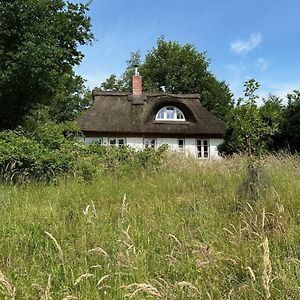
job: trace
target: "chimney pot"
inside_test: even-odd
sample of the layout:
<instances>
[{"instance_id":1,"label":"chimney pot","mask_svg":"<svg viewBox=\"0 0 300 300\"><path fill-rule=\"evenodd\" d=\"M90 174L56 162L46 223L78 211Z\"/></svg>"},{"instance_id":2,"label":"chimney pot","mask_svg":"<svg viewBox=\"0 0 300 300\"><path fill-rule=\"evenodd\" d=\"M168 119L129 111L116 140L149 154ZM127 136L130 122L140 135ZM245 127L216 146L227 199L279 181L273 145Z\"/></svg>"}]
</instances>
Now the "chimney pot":
<instances>
[{"instance_id":1,"label":"chimney pot","mask_svg":"<svg viewBox=\"0 0 300 300\"><path fill-rule=\"evenodd\" d=\"M134 65L135 71L135 75L139 75L139 69L138 71L139 65L137 64Z\"/></svg>"}]
</instances>

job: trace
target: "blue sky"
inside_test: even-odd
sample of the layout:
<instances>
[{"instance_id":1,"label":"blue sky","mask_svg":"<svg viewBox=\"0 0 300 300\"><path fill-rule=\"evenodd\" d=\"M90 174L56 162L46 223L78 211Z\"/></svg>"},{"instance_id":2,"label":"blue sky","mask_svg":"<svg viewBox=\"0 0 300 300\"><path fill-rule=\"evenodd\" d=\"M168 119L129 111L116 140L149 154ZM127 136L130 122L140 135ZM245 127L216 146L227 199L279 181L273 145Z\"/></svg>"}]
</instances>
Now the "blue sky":
<instances>
[{"instance_id":1,"label":"blue sky","mask_svg":"<svg viewBox=\"0 0 300 300\"><path fill-rule=\"evenodd\" d=\"M147 51L154 47L159 36L164 35L166 40L178 41L182 44L187 43L193 44L198 51L207 51L207 57L211 59L210 70L220 80L225 80L230 86L236 98L243 95L243 84L247 79L254 78L261 84L260 94L264 96L270 93L283 97L287 93L295 89L300 89L300 4L299 0L174 0L95 0L91 3L89 14L92 20L92 30L97 40L91 45L81 48L86 57L76 71L87 80L87 85L91 88L98 85L112 73L119 75L123 72L126 66L126 61L130 56L130 52L140 50L143 58ZM84 0L73 0L73 2L87 2Z\"/></svg>"}]
</instances>

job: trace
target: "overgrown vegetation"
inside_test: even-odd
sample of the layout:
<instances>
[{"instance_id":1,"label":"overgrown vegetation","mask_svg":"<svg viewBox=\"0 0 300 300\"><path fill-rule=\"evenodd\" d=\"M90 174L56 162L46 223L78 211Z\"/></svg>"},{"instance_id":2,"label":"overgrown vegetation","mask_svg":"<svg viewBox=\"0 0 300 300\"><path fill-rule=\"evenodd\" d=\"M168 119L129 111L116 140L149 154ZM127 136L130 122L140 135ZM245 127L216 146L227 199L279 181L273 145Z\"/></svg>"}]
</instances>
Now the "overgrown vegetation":
<instances>
[{"instance_id":1,"label":"overgrown vegetation","mask_svg":"<svg viewBox=\"0 0 300 300\"><path fill-rule=\"evenodd\" d=\"M33 183L26 186L1 186L0 199L1 220L0 227L0 299L122 299L126 298L141 299L297 299L299 295L300 261L300 225L299 221L300 199L300 158L296 156L264 157L264 164L272 182L272 188L254 203L244 203L236 210L237 190L245 175L248 162L245 158L239 157L213 162L197 161L172 154L159 171L148 170L120 176L109 173L97 175L91 183L72 179L59 181L54 185L44 185Z\"/></svg>"},{"instance_id":2,"label":"overgrown vegetation","mask_svg":"<svg viewBox=\"0 0 300 300\"><path fill-rule=\"evenodd\" d=\"M149 149L138 152L128 147L106 147L95 144L89 145L80 142L78 138L80 134L79 130L74 123L65 123L59 124L47 123L34 132L26 132L20 128L14 131L4 131L0 132L0 181L8 183L22 183L34 180L39 181L48 182L56 179L61 176L78 178L79 177L87 181L92 180L93 176L98 173L104 173L108 171L115 174L132 173L134 169L153 167L158 167L163 156L166 148L162 146L159 150Z\"/></svg>"},{"instance_id":3,"label":"overgrown vegetation","mask_svg":"<svg viewBox=\"0 0 300 300\"><path fill-rule=\"evenodd\" d=\"M267 152L285 149L293 153L300 150L300 94L297 90L288 96L288 103L285 107L277 96L271 95L261 107L257 106L255 92L259 85L254 79L245 84L245 99L241 99L234 105L228 85L217 80L209 70L209 60L192 45L158 39L156 47L148 52L140 69L146 91L164 91L171 93L200 93L202 104L226 122L228 130L221 151L233 157L217 161L201 161L173 154L168 159L165 147L155 150L150 148L139 152L127 147L104 147L96 144L86 145L78 140L79 130L70 120L91 104L92 98L86 94L82 78L74 74L73 67L81 62L83 55L78 47L92 42L91 21L86 14L90 4L76 4L61 0L24 0L6 1L0 0L0 150L0 299L39 299L43 300L104 299L295 299L299 298L300 272L300 224L299 220L300 202L300 156L262 156ZM122 78L112 75L100 86L102 90L130 90L133 64L141 62L139 52L133 52L127 66ZM233 155L238 152L247 153L247 158Z\"/></svg>"}]
</instances>

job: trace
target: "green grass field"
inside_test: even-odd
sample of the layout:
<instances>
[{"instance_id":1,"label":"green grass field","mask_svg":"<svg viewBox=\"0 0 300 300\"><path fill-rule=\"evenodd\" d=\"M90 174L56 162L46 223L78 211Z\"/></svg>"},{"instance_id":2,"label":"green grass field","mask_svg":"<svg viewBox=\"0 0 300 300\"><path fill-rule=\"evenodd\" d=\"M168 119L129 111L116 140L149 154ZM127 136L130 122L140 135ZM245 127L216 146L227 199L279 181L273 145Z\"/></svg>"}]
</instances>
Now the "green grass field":
<instances>
[{"instance_id":1,"label":"green grass field","mask_svg":"<svg viewBox=\"0 0 300 300\"><path fill-rule=\"evenodd\" d=\"M241 157L218 161L197 161L173 155L159 170L137 171L129 176L100 175L90 183L78 180L62 180L50 185L30 184L23 186L0 186L0 299L122 299L126 298L142 299L300 299L300 156L267 157L262 162L272 184L254 203L238 197L237 191L247 173L247 160Z\"/></svg>"}]
</instances>

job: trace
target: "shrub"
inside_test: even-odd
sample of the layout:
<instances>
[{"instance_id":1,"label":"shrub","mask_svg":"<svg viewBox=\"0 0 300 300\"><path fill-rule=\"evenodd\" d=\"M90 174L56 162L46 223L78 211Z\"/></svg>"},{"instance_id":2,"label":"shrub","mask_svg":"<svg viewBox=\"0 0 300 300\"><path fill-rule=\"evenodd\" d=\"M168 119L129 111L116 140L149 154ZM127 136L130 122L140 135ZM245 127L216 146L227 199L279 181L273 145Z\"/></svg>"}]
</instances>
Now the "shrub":
<instances>
[{"instance_id":1,"label":"shrub","mask_svg":"<svg viewBox=\"0 0 300 300\"><path fill-rule=\"evenodd\" d=\"M129 173L141 168L158 167L165 151L165 147L161 147L159 150L149 149L139 152L127 146L121 147L115 147L101 146L95 143L88 145L78 141L79 129L72 123L56 124L48 123L32 133L27 133L21 129L0 132L0 181L5 182L21 182L34 180L47 182L62 175L78 177L90 182L95 174L101 172L109 172L120 175Z\"/></svg>"}]
</instances>

